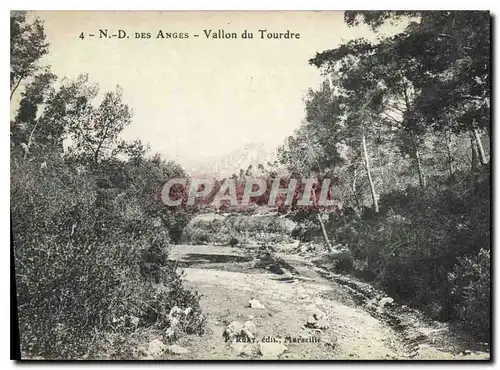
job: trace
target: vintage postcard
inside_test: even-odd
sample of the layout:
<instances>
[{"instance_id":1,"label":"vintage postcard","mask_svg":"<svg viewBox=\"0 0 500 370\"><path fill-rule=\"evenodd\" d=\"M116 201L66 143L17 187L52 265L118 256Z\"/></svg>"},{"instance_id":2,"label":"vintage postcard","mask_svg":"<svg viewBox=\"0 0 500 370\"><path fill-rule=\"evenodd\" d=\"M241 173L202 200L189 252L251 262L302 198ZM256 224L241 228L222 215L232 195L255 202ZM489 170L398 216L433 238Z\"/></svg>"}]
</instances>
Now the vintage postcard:
<instances>
[{"instance_id":1,"label":"vintage postcard","mask_svg":"<svg viewBox=\"0 0 500 370\"><path fill-rule=\"evenodd\" d=\"M488 11L12 11L10 17L10 143L13 282L12 305L14 358L56 360L490 360L491 324L490 272L491 222L490 116L491 19Z\"/></svg>"}]
</instances>

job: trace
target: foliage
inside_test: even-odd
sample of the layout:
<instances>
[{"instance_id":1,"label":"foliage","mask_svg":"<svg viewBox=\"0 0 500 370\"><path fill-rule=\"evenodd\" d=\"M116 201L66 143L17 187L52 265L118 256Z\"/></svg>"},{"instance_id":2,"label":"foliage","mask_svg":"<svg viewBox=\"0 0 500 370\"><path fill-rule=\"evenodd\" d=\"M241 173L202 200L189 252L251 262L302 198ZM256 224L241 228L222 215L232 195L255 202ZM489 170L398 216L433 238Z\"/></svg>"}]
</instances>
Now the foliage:
<instances>
[{"instance_id":1,"label":"foliage","mask_svg":"<svg viewBox=\"0 0 500 370\"><path fill-rule=\"evenodd\" d=\"M464 299L463 290L472 285L477 289L478 300L487 307L485 297L489 296L489 278L477 269L463 264L471 263L467 256L479 253L481 248L489 248L490 237L490 200L489 177L485 172L478 181L473 175L467 176L460 182L450 187L444 183L423 193L416 189L409 188L403 192L395 192L384 195L382 212L375 217L355 219L336 230L335 236L338 242L348 246L357 260L365 261L365 270L373 272L373 278L390 294L418 307L425 308L435 319L463 321L467 323L466 327L476 334L485 334L480 330L485 324L483 310L473 311L480 306ZM489 249L482 253L482 267L486 266ZM467 268L469 277L457 274ZM466 309L468 316L464 316Z\"/></svg>"},{"instance_id":2,"label":"foliage","mask_svg":"<svg viewBox=\"0 0 500 370\"><path fill-rule=\"evenodd\" d=\"M203 324L197 295L184 289L177 273L168 265L161 266L158 279L154 280L141 274L141 268L144 264L143 251L155 243L167 248L169 237L162 224L148 215L133 193L117 194L116 189L100 189L90 172L78 176L61 161L40 170L39 163L30 162L12 169L12 211L20 330L23 354L41 355L47 358L74 358L98 349L91 346L107 331L133 331L134 327L121 325L124 317L138 317L140 327L166 328L169 324L168 314L174 306L192 309L184 328L188 333L201 332Z\"/></svg>"},{"instance_id":3,"label":"foliage","mask_svg":"<svg viewBox=\"0 0 500 370\"><path fill-rule=\"evenodd\" d=\"M48 359L92 358L101 353L109 335L125 337L142 330L173 330L169 341L185 334L202 334L205 320L201 312L198 294L185 289L175 267L167 261L169 243L179 241L182 230L192 216L188 213L166 207L157 198L162 185L171 178L186 176L181 167L156 155L149 157L149 147L138 140L129 143L120 139L121 131L132 122L132 111L124 101L120 88L110 92L99 92L98 86L90 83L87 75L82 75L75 80L63 79L57 88L53 85L57 78L48 68L39 66L38 61L47 51L42 22L21 12L12 12L11 20L11 94L21 86L19 106L11 123L11 207L14 257L22 357L41 357ZM151 250L162 250L162 258L151 257ZM174 320L171 312L182 309L183 315Z\"/></svg>"},{"instance_id":4,"label":"foliage","mask_svg":"<svg viewBox=\"0 0 500 370\"><path fill-rule=\"evenodd\" d=\"M461 257L458 263L453 270L448 276L448 280L453 287L451 292L454 299L453 314L465 328L473 332L479 337L485 340L490 340L489 336L491 320L491 279L490 250L481 249L477 255Z\"/></svg>"},{"instance_id":5,"label":"foliage","mask_svg":"<svg viewBox=\"0 0 500 370\"><path fill-rule=\"evenodd\" d=\"M48 43L47 43L42 22L36 17L31 23L27 18L27 13L24 11L12 11L10 19L10 35L11 39L10 46L10 82L11 98L14 93L22 81L34 75L41 68L38 64L39 60L48 52Z\"/></svg>"},{"instance_id":6,"label":"foliage","mask_svg":"<svg viewBox=\"0 0 500 370\"><path fill-rule=\"evenodd\" d=\"M325 81L316 91L311 91L305 101L305 121L279 150L279 161L291 171L336 178L334 193L344 205L343 210L330 214L326 227L330 239L349 246L358 265L390 294L424 309L436 318L459 321L474 334L485 333L489 291L489 277L480 275L487 265L488 255L490 244L490 168L488 162L490 126L490 17L488 12L446 11L345 11L345 21L348 26L368 25L377 38L349 40L335 48L319 52L309 62L324 73ZM403 25L403 30L393 34L376 34L387 23ZM317 233L318 226L301 221L305 227ZM307 230L296 230L296 234L307 235Z\"/></svg>"},{"instance_id":7,"label":"foliage","mask_svg":"<svg viewBox=\"0 0 500 370\"><path fill-rule=\"evenodd\" d=\"M261 242L276 243L290 241L294 240L289 236L295 227L295 223L284 217L280 217L275 214L269 215L247 215L236 213L223 215L205 214L194 218L185 228L183 232L182 239L183 243L196 244L209 244L230 245L233 239L237 239L240 246L250 243Z\"/></svg>"}]
</instances>

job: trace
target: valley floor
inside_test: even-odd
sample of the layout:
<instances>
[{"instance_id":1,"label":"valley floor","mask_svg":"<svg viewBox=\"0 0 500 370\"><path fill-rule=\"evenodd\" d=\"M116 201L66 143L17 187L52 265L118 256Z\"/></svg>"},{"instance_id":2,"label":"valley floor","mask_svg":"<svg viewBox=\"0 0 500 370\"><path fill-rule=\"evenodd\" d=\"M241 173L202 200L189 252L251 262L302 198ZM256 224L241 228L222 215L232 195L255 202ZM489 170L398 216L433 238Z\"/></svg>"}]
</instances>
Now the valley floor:
<instances>
[{"instance_id":1,"label":"valley floor","mask_svg":"<svg viewBox=\"0 0 500 370\"><path fill-rule=\"evenodd\" d=\"M458 359L462 360L489 359L489 352L477 344L472 344L451 329L449 325L425 320L419 312L397 304L369 285L350 277L328 273L305 258L289 251L285 245L268 252L284 264L279 273L255 260L256 251L252 249L214 246L186 246L180 245L171 250L170 258L179 261L186 285L202 294L201 305L207 317L207 330L203 336L188 336L181 338L177 344L189 351L182 354L162 354L161 359L186 359L197 360L212 359L243 360L247 359L352 360L428 359L433 360ZM249 335L241 337L227 336L242 327L248 329Z\"/></svg>"}]
</instances>

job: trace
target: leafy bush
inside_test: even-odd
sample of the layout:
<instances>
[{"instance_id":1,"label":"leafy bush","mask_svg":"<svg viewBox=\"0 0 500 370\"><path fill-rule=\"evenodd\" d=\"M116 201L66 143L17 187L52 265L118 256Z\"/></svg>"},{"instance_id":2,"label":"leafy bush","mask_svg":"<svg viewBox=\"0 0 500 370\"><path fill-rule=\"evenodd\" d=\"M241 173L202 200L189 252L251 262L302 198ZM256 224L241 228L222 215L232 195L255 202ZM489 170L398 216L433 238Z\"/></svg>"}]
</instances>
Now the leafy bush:
<instances>
[{"instance_id":1,"label":"leafy bush","mask_svg":"<svg viewBox=\"0 0 500 370\"><path fill-rule=\"evenodd\" d=\"M156 270L157 279L141 275L141 267L145 264L143 251L154 246L168 247L169 236L163 224L149 215L135 195L122 189L99 187L91 171L77 173L62 162L52 164L42 170L35 161L12 165L11 202L21 347L24 356L42 356L46 358L77 358L84 355L91 356L98 351L97 345L106 332L122 332L124 336L139 327L166 329L170 324L169 312L176 306L189 311L180 326L183 331L190 333L202 333L204 322L196 294L183 288L182 282L172 266L166 263L166 254ZM124 325L125 318L138 320L135 325Z\"/></svg>"},{"instance_id":2,"label":"leafy bush","mask_svg":"<svg viewBox=\"0 0 500 370\"><path fill-rule=\"evenodd\" d=\"M209 244L230 245L233 238L235 238L243 245L250 242L257 242L262 241L274 243L293 240L289 235L295 227L295 223L283 217L269 216L246 215L234 214L224 216L209 214L205 214L193 218L183 231L182 240L184 243L197 244Z\"/></svg>"},{"instance_id":3,"label":"leafy bush","mask_svg":"<svg viewBox=\"0 0 500 370\"><path fill-rule=\"evenodd\" d=\"M329 252L325 252L314 258L315 263L336 273L351 273L354 266L354 262L352 254L350 250L346 249L339 249Z\"/></svg>"},{"instance_id":4,"label":"leafy bush","mask_svg":"<svg viewBox=\"0 0 500 370\"><path fill-rule=\"evenodd\" d=\"M489 325L489 317L486 313L489 308L489 275L485 273L489 265L486 251L479 252L480 246L489 246L484 250L489 250L490 234L490 199L489 174L486 169L482 174L465 176L457 183L434 184L424 190L409 188L405 191L396 191L382 195L380 213L369 217L362 216L334 230L336 242L349 246L356 260L361 261L377 283L389 294L426 311L435 319L448 320L457 319L469 330L474 333L485 332Z\"/></svg>"},{"instance_id":5,"label":"leafy bush","mask_svg":"<svg viewBox=\"0 0 500 370\"><path fill-rule=\"evenodd\" d=\"M448 274L448 280L452 286L451 294L454 299L454 303L452 307L455 318L459 320L460 324L480 338L484 340L489 341L491 309L490 304L491 283L490 251L485 249L481 249L478 254L471 257L461 257L451 273Z\"/></svg>"}]
</instances>

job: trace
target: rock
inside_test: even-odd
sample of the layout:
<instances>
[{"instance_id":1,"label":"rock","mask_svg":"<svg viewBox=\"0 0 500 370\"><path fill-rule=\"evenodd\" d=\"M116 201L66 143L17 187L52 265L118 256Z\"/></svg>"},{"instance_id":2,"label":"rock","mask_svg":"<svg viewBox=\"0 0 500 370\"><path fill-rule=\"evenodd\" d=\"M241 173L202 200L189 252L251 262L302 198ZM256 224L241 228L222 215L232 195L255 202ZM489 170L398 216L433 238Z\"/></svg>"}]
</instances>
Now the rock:
<instances>
[{"instance_id":1,"label":"rock","mask_svg":"<svg viewBox=\"0 0 500 370\"><path fill-rule=\"evenodd\" d=\"M326 318L322 318L316 322L316 327L320 329L326 329L330 326L329 325L327 321Z\"/></svg>"},{"instance_id":2,"label":"rock","mask_svg":"<svg viewBox=\"0 0 500 370\"><path fill-rule=\"evenodd\" d=\"M316 297L314 301L315 304L318 305L322 305L324 303L322 298L320 297Z\"/></svg>"},{"instance_id":3,"label":"rock","mask_svg":"<svg viewBox=\"0 0 500 370\"><path fill-rule=\"evenodd\" d=\"M250 344L246 344L241 353L241 354L249 356L256 354L256 347L254 345Z\"/></svg>"},{"instance_id":4,"label":"rock","mask_svg":"<svg viewBox=\"0 0 500 370\"><path fill-rule=\"evenodd\" d=\"M171 345L166 348L167 352L172 354L179 355L189 353L189 350L185 348L178 345Z\"/></svg>"},{"instance_id":5,"label":"rock","mask_svg":"<svg viewBox=\"0 0 500 370\"><path fill-rule=\"evenodd\" d=\"M179 324L180 323L180 319L176 317L172 317L170 320L170 326L172 329L176 328Z\"/></svg>"},{"instance_id":6,"label":"rock","mask_svg":"<svg viewBox=\"0 0 500 370\"><path fill-rule=\"evenodd\" d=\"M134 352L137 356L138 357L142 358L148 355L148 349L143 345L139 345L134 351Z\"/></svg>"},{"instance_id":7,"label":"rock","mask_svg":"<svg viewBox=\"0 0 500 370\"><path fill-rule=\"evenodd\" d=\"M243 326L240 322L236 321L232 321L226 328L223 333L224 338L225 336L226 341L228 341L232 339L237 336L241 335L241 332L243 328Z\"/></svg>"},{"instance_id":8,"label":"rock","mask_svg":"<svg viewBox=\"0 0 500 370\"><path fill-rule=\"evenodd\" d=\"M149 343L147 353L146 353L148 357L150 356L155 358L161 356L165 350L166 346L163 342L158 339L154 339Z\"/></svg>"},{"instance_id":9,"label":"rock","mask_svg":"<svg viewBox=\"0 0 500 370\"><path fill-rule=\"evenodd\" d=\"M268 268L270 269L268 270L275 274L282 275L284 274L284 270L277 264L271 264Z\"/></svg>"},{"instance_id":10,"label":"rock","mask_svg":"<svg viewBox=\"0 0 500 370\"><path fill-rule=\"evenodd\" d=\"M313 315L314 319L319 320L327 316L326 315L326 314L318 308L316 306L313 310Z\"/></svg>"},{"instance_id":11,"label":"rock","mask_svg":"<svg viewBox=\"0 0 500 370\"><path fill-rule=\"evenodd\" d=\"M248 302L249 306L250 307L256 309L265 309L265 306L261 304L258 300L254 299L252 299Z\"/></svg>"},{"instance_id":12,"label":"rock","mask_svg":"<svg viewBox=\"0 0 500 370\"><path fill-rule=\"evenodd\" d=\"M247 337L249 339L254 339L255 337L256 329L257 331L255 324L251 321L246 321L243 326L243 332Z\"/></svg>"},{"instance_id":13,"label":"rock","mask_svg":"<svg viewBox=\"0 0 500 370\"><path fill-rule=\"evenodd\" d=\"M176 317L178 317L182 315L184 311L180 308L177 306L173 306L175 307L172 307L169 313L169 318Z\"/></svg>"},{"instance_id":14,"label":"rock","mask_svg":"<svg viewBox=\"0 0 500 370\"><path fill-rule=\"evenodd\" d=\"M391 305L394 301L394 299L390 297L383 297L379 302L379 306L383 308L386 305Z\"/></svg>"},{"instance_id":15,"label":"rock","mask_svg":"<svg viewBox=\"0 0 500 370\"><path fill-rule=\"evenodd\" d=\"M175 330L170 327L165 331L165 337L169 339L173 337L175 334Z\"/></svg>"},{"instance_id":16,"label":"rock","mask_svg":"<svg viewBox=\"0 0 500 370\"><path fill-rule=\"evenodd\" d=\"M239 341L245 343L254 340L256 331L256 325L251 321L246 321L243 325L237 321L233 321L228 325L224 331L223 335L225 338L226 342L234 342L237 337Z\"/></svg>"},{"instance_id":17,"label":"rock","mask_svg":"<svg viewBox=\"0 0 500 370\"><path fill-rule=\"evenodd\" d=\"M326 339L322 340L323 344L328 347L335 348L336 344L337 346L338 341L337 337L333 336L329 339Z\"/></svg>"},{"instance_id":18,"label":"rock","mask_svg":"<svg viewBox=\"0 0 500 370\"><path fill-rule=\"evenodd\" d=\"M323 253L325 252L325 247L323 243L316 243L312 245L311 248L312 251L316 252L316 254Z\"/></svg>"},{"instance_id":19,"label":"rock","mask_svg":"<svg viewBox=\"0 0 500 370\"><path fill-rule=\"evenodd\" d=\"M173 330L179 324L184 313L184 311L180 308L178 306L174 306L170 311L168 317L170 322L170 326Z\"/></svg>"},{"instance_id":20,"label":"rock","mask_svg":"<svg viewBox=\"0 0 500 370\"><path fill-rule=\"evenodd\" d=\"M287 348L284 344L280 343L265 343L261 342L259 345L259 351L262 356L266 358L276 358L286 351L288 349Z\"/></svg>"},{"instance_id":21,"label":"rock","mask_svg":"<svg viewBox=\"0 0 500 370\"><path fill-rule=\"evenodd\" d=\"M131 324L135 327L137 327L139 323L140 319L139 318L135 316L131 316L130 319Z\"/></svg>"},{"instance_id":22,"label":"rock","mask_svg":"<svg viewBox=\"0 0 500 370\"><path fill-rule=\"evenodd\" d=\"M371 299L369 300L365 303L365 307L369 309L375 309L376 305L376 303L375 299Z\"/></svg>"},{"instance_id":23,"label":"rock","mask_svg":"<svg viewBox=\"0 0 500 370\"><path fill-rule=\"evenodd\" d=\"M311 316L307 319L307 323L305 325L306 328L319 329L326 329L330 326L329 325L326 319L326 316L321 317L320 319L316 319L315 316Z\"/></svg>"},{"instance_id":24,"label":"rock","mask_svg":"<svg viewBox=\"0 0 500 370\"><path fill-rule=\"evenodd\" d=\"M254 353L254 348L251 344L240 342L232 342L230 346L236 353L237 355L241 355L250 356Z\"/></svg>"},{"instance_id":25,"label":"rock","mask_svg":"<svg viewBox=\"0 0 500 370\"><path fill-rule=\"evenodd\" d=\"M230 345L230 346L237 354L238 355L243 354L246 343L238 342L232 342Z\"/></svg>"},{"instance_id":26,"label":"rock","mask_svg":"<svg viewBox=\"0 0 500 370\"><path fill-rule=\"evenodd\" d=\"M315 316L309 316L305 325L305 327L310 328L316 328L316 326L317 320L313 317Z\"/></svg>"},{"instance_id":27,"label":"rock","mask_svg":"<svg viewBox=\"0 0 500 370\"><path fill-rule=\"evenodd\" d=\"M295 241L291 243L288 243L286 250L287 249L292 250L296 250L298 249L300 245L300 241L298 240Z\"/></svg>"}]
</instances>

